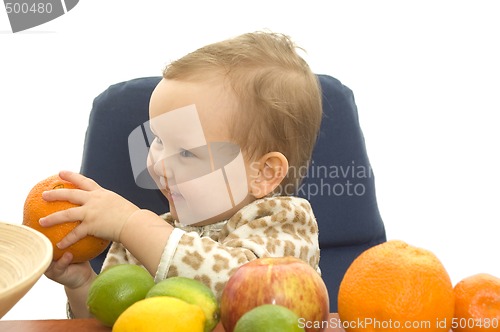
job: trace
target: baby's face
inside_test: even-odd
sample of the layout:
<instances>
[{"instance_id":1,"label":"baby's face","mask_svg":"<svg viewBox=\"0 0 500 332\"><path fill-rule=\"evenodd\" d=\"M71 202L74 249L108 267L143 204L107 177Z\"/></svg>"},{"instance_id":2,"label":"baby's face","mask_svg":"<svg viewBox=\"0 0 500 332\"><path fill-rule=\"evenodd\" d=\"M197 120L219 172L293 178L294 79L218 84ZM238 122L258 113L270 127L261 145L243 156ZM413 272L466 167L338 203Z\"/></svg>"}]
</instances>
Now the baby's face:
<instances>
[{"instance_id":1,"label":"baby's face","mask_svg":"<svg viewBox=\"0 0 500 332\"><path fill-rule=\"evenodd\" d=\"M150 126L155 138L151 144L148 159L148 168L154 180L169 202L172 215L183 224L194 224L199 225L208 224L229 218L244 205L254 199L249 195L247 173L251 171L244 159L239 146L231 142L229 135L229 124L232 96L221 83L197 83L163 79L153 92L150 102Z\"/></svg>"}]
</instances>

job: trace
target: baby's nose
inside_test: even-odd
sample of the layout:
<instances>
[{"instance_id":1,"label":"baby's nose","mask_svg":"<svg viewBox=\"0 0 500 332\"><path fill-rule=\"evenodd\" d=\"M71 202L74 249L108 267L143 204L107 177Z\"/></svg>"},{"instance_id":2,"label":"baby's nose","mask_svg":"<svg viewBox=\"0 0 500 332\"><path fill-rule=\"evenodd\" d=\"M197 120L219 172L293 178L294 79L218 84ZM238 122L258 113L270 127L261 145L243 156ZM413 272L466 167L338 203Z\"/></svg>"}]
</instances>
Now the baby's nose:
<instances>
[{"instance_id":1,"label":"baby's nose","mask_svg":"<svg viewBox=\"0 0 500 332\"><path fill-rule=\"evenodd\" d=\"M166 178L170 179L174 178L174 173L172 165L172 162L169 162L168 158L162 158L158 160L157 160L154 165L156 174L160 175Z\"/></svg>"}]
</instances>

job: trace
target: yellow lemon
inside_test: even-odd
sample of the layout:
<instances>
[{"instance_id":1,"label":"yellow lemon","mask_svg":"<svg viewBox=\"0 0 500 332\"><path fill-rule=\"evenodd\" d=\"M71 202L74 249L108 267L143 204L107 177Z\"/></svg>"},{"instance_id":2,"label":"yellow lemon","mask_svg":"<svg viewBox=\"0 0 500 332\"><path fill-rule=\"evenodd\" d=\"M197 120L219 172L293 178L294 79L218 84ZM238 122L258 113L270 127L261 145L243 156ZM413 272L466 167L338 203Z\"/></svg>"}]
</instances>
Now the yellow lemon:
<instances>
[{"instance_id":1,"label":"yellow lemon","mask_svg":"<svg viewBox=\"0 0 500 332\"><path fill-rule=\"evenodd\" d=\"M89 289L87 300L87 305L91 314L93 315L106 326L112 326L121 313L134 303L145 298L147 292L154 286L154 282L153 278L147 270L140 266L129 264L114 265L100 273L92 283Z\"/></svg>"},{"instance_id":2,"label":"yellow lemon","mask_svg":"<svg viewBox=\"0 0 500 332\"><path fill-rule=\"evenodd\" d=\"M116 321L112 330L114 332L161 332L167 331L172 332L203 332L205 324L205 315L199 306L191 304L177 298L166 296L157 296L144 299L135 303L122 313Z\"/></svg>"},{"instance_id":3,"label":"yellow lemon","mask_svg":"<svg viewBox=\"0 0 500 332\"><path fill-rule=\"evenodd\" d=\"M291 310L281 305L265 304L256 307L247 312L239 319L234 328L234 332L258 332L262 331L271 332L305 332L304 327L300 326L299 317Z\"/></svg>"},{"instance_id":4,"label":"yellow lemon","mask_svg":"<svg viewBox=\"0 0 500 332\"><path fill-rule=\"evenodd\" d=\"M182 300L188 303L198 305L203 311L206 317L205 332L208 332L213 330L219 321L220 315L220 309L219 304L214 294L210 288L201 282L197 280L189 278L177 276L166 279L159 282L149 290L145 298L157 296L171 296Z\"/></svg>"}]
</instances>

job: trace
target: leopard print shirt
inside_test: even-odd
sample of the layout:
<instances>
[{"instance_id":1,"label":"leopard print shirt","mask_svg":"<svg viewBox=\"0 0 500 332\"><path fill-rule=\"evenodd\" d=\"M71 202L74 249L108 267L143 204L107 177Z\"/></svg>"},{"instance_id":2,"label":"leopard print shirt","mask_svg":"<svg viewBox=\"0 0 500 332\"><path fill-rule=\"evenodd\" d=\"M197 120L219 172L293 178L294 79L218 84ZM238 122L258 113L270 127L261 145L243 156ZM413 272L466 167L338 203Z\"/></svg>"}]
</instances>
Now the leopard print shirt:
<instances>
[{"instance_id":1,"label":"leopard print shirt","mask_svg":"<svg viewBox=\"0 0 500 332\"><path fill-rule=\"evenodd\" d=\"M200 280L212 289L219 299L228 279L238 267L254 259L261 257L271 257L294 256L304 260L320 273L319 262L318 226L309 202L301 198L289 197L271 197L257 200L243 208L228 220L205 226L184 226L174 220L169 213L162 216L166 221L174 226L161 258L155 278L156 282L172 276L182 276ZM114 242L109 251L103 265L103 270L113 265L126 263L141 265L139 261L132 256L121 243Z\"/></svg>"}]
</instances>

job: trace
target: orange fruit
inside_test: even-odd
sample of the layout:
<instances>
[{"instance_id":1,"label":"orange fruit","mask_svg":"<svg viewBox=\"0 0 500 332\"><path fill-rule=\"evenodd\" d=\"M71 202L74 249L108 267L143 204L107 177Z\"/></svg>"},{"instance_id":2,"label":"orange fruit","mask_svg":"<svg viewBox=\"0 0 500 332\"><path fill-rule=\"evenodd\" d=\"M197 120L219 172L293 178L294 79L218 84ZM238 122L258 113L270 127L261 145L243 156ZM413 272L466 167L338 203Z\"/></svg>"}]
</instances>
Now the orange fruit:
<instances>
[{"instance_id":1,"label":"orange fruit","mask_svg":"<svg viewBox=\"0 0 500 332\"><path fill-rule=\"evenodd\" d=\"M365 251L355 259L347 270L339 287L338 300L338 312L342 325L346 331L449 331L454 311L454 300L453 287L447 271L435 255L430 251L412 246L402 241L392 240L373 247Z\"/></svg>"},{"instance_id":2,"label":"orange fruit","mask_svg":"<svg viewBox=\"0 0 500 332\"><path fill-rule=\"evenodd\" d=\"M63 180L57 175L53 175L37 183L30 191L25 200L23 218L23 224L39 231L49 238L53 245L53 260L57 260L62 256L64 252L71 252L73 255L73 263L77 263L87 261L97 256L105 250L109 243L109 241L91 236L87 236L64 250L57 248L56 244L62 240L73 228L80 224L80 221L70 222L43 228L39 223L39 219L55 212L77 206L67 201L54 201L50 202L46 201L42 198L42 193L48 190L64 188L75 189L76 187L71 183Z\"/></svg>"},{"instance_id":3,"label":"orange fruit","mask_svg":"<svg viewBox=\"0 0 500 332\"><path fill-rule=\"evenodd\" d=\"M459 332L500 331L500 278L485 273L481 273L465 278L457 283L454 288L455 298L455 315L452 325L453 331Z\"/></svg>"}]
</instances>

